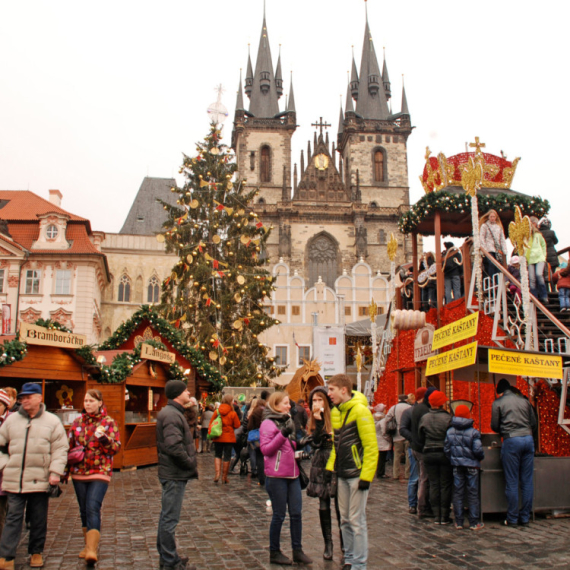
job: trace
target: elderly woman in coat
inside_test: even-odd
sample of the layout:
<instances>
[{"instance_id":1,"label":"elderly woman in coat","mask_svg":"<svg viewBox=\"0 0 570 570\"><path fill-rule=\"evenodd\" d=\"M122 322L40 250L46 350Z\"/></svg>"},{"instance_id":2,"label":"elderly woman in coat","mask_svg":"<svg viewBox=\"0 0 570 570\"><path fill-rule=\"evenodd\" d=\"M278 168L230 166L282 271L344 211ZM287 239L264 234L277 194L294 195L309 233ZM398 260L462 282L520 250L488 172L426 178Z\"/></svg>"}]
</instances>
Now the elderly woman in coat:
<instances>
[{"instance_id":1,"label":"elderly woman in coat","mask_svg":"<svg viewBox=\"0 0 570 570\"><path fill-rule=\"evenodd\" d=\"M385 472L386 461L388 452L392 449L392 437L386 434L386 409L384 404L378 404L374 409L374 417L378 447L379 451L379 457L376 477L379 479L390 477Z\"/></svg>"}]
</instances>

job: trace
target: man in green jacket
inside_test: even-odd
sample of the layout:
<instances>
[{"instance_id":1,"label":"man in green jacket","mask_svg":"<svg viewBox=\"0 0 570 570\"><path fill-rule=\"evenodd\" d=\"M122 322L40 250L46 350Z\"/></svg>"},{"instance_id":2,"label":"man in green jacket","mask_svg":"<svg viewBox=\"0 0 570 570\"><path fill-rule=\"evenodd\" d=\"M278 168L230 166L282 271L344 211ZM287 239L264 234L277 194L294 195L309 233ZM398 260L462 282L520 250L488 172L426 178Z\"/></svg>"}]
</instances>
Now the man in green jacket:
<instances>
[{"instance_id":1,"label":"man in green jacket","mask_svg":"<svg viewBox=\"0 0 570 570\"><path fill-rule=\"evenodd\" d=\"M335 406L331 413L334 445L326 468L328 472L335 472L337 477L337 499L341 516L341 529L345 550L343 570L366 570L368 550L366 508L369 488L376 472L378 457L378 448L374 420L368 408L366 398L360 393L352 390L352 381L344 374L337 374L328 381L328 394Z\"/></svg>"}]
</instances>

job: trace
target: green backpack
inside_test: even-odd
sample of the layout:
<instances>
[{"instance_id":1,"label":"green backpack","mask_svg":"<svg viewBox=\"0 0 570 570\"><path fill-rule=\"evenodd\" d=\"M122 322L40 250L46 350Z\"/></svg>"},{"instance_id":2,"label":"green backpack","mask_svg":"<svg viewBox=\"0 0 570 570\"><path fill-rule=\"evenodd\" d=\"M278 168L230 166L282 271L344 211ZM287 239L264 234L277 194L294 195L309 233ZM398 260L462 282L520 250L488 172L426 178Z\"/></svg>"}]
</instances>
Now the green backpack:
<instances>
[{"instance_id":1,"label":"green backpack","mask_svg":"<svg viewBox=\"0 0 570 570\"><path fill-rule=\"evenodd\" d=\"M207 437L211 440L220 437L222 434L223 426L222 422L222 418L218 413L210 424Z\"/></svg>"}]
</instances>

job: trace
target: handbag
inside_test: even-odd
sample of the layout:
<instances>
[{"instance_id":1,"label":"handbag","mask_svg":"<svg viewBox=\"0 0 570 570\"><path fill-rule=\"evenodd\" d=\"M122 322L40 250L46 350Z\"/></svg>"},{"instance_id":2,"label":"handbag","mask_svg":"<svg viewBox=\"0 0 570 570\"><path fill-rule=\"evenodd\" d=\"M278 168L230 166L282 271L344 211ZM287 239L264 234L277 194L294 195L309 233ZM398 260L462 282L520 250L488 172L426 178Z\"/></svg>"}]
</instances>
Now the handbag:
<instances>
[{"instance_id":1,"label":"handbag","mask_svg":"<svg viewBox=\"0 0 570 570\"><path fill-rule=\"evenodd\" d=\"M222 421L222 417L216 412L216 416L211 422L208 431L207 438L211 440L219 437L222 435L223 427Z\"/></svg>"},{"instance_id":2,"label":"handbag","mask_svg":"<svg viewBox=\"0 0 570 570\"><path fill-rule=\"evenodd\" d=\"M247 435L247 441L250 443L254 443L259 441L260 439L260 434L259 429L253 429L249 431Z\"/></svg>"},{"instance_id":3,"label":"handbag","mask_svg":"<svg viewBox=\"0 0 570 570\"><path fill-rule=\"evenodd\" d=\"M79 463L83 461L85 454L85 450L84 446L79 445L79 446L74 447L68 451L67 463L70 465L74 465Z\"/></svg>"},{"instance_id":4,"label":"handbag","mask_svg":"<svg viewBox=\"0 0 570 570\"><path fill-rule=\"evenodd\" d=\"M299 472L299 478L301 489L302 490L306 489L309 483L309 478L304 469L300 461L296 459Z\"/></svg>"},{"instance_id":5,"label":"handbag","mask_svg":"<svg viewBox=\"0 0 570 570\"><path fill-rule=\"evenodd\" d=\"M394 416L391 417L386 423L385 427L385 431L386 435L391 436L396 435L398 427L396 417L394 412Z\"/></svg>"}]
</instances>

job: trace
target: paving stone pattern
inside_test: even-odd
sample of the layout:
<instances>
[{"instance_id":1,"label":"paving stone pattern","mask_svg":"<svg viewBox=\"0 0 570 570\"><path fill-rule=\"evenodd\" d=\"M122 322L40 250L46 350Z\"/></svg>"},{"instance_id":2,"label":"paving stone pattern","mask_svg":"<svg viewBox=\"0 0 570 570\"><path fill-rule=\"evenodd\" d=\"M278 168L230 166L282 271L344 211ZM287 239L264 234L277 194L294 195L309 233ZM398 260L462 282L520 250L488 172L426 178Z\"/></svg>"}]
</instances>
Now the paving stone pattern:
<instances>
[{"instance_id":1,"label":"paving stone pattern","mask_svg":"<svg viewBox=\"0 0 570 570\"><path fill-rule=\"evenodd\" d=\"M392 568L405 570L462 568L469 569L489 568L500 569L524 568L528 570L549 567L570 568L568 541L570 519L539 518L527 528L500 526L501 517L486 521L486 527L479 531L457 530L452 526L441 527L407 513L406 482L387 479L373 482L368 504L369 546L369 570ZM271 513L266 511L267 494L249 477L231 476L229 485L213 484L213 455L199 455L200 480L189 482L177 531L180 552L189 556L199 570L229 570L280 569L268 563L268 532ZM155 466L131 472L115 473L104 503L99 570L138 570L159 569L156 548L156 532L160 506L160 489ZM83 543L80 519L73 489L69 484L61 498L51 500L45 556L45 569L73 570L86 568L84 562L76 557ZM340 569L338 530L334 531L335 556L333 562L322 559L323 542L318 519L318 501L305 496L303 500L303 544L305 552L314 559L313 570ZM27 533L24 533L15 566L20 569L27 568ZM282 550L291 556L288 519L282 531Z\"/></svg>"}]
</instances>

